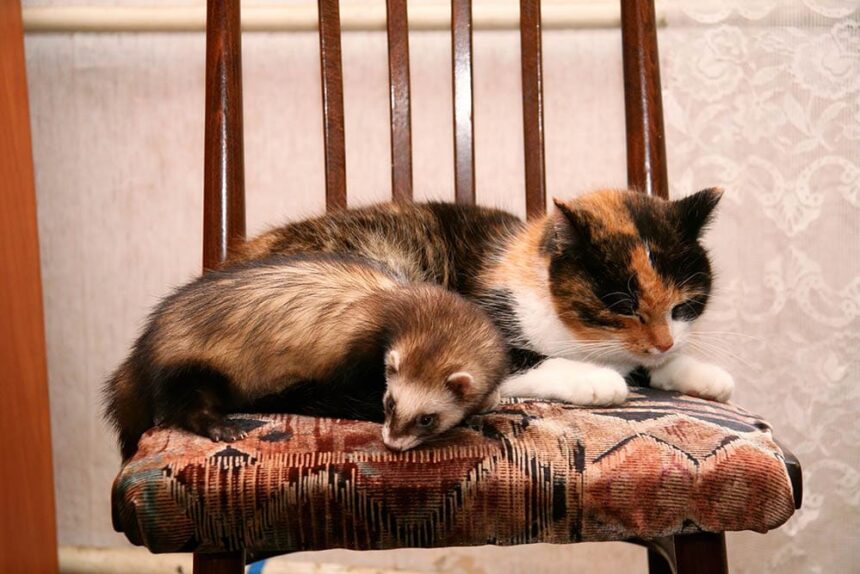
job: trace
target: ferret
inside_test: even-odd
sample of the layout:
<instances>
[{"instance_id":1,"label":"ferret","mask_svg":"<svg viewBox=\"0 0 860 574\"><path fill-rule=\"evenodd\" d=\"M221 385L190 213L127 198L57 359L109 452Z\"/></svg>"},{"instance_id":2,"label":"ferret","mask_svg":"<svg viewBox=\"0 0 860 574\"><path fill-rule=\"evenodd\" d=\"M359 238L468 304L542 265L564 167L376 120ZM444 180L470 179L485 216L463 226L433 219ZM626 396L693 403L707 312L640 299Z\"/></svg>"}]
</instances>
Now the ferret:
<instances>
[{"instance_id":1,"label":"ferret","mask_svg":"<svg viewBox=\"0 0 860 574\"><path fill-rule=\"evenodd\" d=\"M363 418L383 422L383 443L392 450L408 450L460 423L466 417L498 403L498 387L508 369L504 340L483 310L439 286L406 281L381 264L356 256L324 255L293 256L277 255L208 273L173 292L157 306L126 360L106 383L106 415L118 431L123 460L132 457L142 434L156 424L173 425L218 441L232 442L245 436L239 421L225 417L228 413L253 409L347 418Z\"/></svg>"}]
</instances>

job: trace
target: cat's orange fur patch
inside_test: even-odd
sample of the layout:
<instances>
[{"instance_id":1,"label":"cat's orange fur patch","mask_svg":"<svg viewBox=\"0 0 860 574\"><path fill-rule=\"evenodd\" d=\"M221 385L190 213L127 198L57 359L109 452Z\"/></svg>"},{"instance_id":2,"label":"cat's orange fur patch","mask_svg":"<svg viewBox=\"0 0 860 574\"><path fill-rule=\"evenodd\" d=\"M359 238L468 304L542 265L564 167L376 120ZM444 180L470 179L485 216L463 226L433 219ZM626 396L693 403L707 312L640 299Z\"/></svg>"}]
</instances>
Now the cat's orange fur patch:
<instances>
[{"instance_id":1,"label":"cat's orange fur patch","mask_svg":"<svg viewBox=\"0 0 860 574\"><path fill-rule=\"evenodd\" d=\"M510 277L517 277L517 282L531 289L546 289L546 279L543 275L549 264L549 258L541 250L540 246L548 216L544 216L530 222L517 236L510 244L510 248L503 256L499 264L492 269L487 278L489 286L508 283Z\"/></svg>"},{"instance_id":2,"label":"cat's orange fur patch","mask_svg":"<svg viewBox=\"0 0 860 574\"><path fill-rule=\"evenodd\" d=\"M630 193L629 191L614 189L604 189L563 202L572 209L587 212L597 221L602 223L591 230L596 240L607 236L617 234L632 235L637 235L636 227L630 217L624 202L625 195Z\"/></svg>"}]
</instances>

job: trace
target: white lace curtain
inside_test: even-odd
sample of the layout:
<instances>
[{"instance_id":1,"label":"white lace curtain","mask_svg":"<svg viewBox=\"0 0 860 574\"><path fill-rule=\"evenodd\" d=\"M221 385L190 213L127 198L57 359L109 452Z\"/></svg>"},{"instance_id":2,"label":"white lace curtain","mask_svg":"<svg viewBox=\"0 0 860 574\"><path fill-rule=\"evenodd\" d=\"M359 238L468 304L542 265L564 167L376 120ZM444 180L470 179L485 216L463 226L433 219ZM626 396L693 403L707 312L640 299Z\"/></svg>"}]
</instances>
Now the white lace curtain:
<instances>
[{"instance_id":1,"label":"white lace curtain","mask_svg":"<svg viewBox=\"0 0 860 574\"><path fill-rule=\"evenodd\" d=\"M777 434L802 461L806 489L803 509L786 526L764 537L746 533L730 537L730 558L735 572L856 572L856 532L860 531L860 305L860 3L855 0L673 0L667 3L669 24L660 37L670 176L674 197L718 183L726 188L722 209L710 239L719 272L718 291L705 330L713 331L710 353L720 356L739 378L737 401L773 422Z\"/></svg>"}]
</instances>

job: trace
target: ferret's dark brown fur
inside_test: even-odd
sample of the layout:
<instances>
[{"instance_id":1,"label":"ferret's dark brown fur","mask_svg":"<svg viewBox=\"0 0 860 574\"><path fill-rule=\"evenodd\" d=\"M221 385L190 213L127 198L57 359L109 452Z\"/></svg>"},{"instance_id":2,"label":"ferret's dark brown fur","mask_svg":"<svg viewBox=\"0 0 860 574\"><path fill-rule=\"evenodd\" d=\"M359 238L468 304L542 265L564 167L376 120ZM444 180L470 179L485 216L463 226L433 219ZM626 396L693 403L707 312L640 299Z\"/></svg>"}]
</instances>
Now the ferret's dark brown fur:
<instances>
[{"instance_id":1,"label":"ferret's dark brown fur","mask_svg":"<svg viewBox=\"0 0 860 574\"><path fill-rule=\"evenodd\" d=\"M130 354L106 385L107 415L118 430L124 459L134 454L140 435L155 424L174 425L217 440L232 441L244 435L240 422L226 418L227 413L256 408L317 415L384 420L383 395L392 385L421 387L427 397L444 397L457 406L457 423L489 402L507 370L504 342L484 312L457 295L433 285L406 283L383 265L358 257L322 255L310 256L279 255L209 273L174 292L156 308ZM403 417L430 416L417 405L409 405L415 412L398 409L398 429L410 428Z\"/></svg>"}]
</instances>

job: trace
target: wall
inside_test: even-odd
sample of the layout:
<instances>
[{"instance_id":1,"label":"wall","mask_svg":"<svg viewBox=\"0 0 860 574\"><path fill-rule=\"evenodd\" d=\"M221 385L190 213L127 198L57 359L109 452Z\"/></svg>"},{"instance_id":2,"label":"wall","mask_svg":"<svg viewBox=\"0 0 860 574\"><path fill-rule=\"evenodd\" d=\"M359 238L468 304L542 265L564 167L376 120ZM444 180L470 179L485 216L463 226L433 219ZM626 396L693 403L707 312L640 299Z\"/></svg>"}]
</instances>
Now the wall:
<instances>
[{"instance_id":1,"label":"wall","mask_svg":"<svg viewBox=\"0 0 860 574\"><path fill-rule=\"evenodd\" d=\"M729 190L709 240L720 272L720 294L710 314L708 351L732 369L740 381L736 401L767 416L804 462L808 488L804 509L783 528L765 536L745 532L728 538L733 571L843 571L857 556L846 534L859 527L857 387L858 365L851 352L860 343L858 250L860 101L857 10L854 2L837 0L698 2L673 0L668 25L660 33L672 192L675 197L714 184ZM199 272L201 233L204 38L198 33L95 34L67 33L27 36L27 51L42 257L60 539L61 544L126 545L110 528L108 491L119 464L111 434L99 417L100 384L124 356L148 310L168 289ZM317 36L313 33L251 33L243 38L249 232L323 211L323 184ZM620 35L615 29L546 31L545 53L548 184L550 195L566 197L599 185L623 185L625 180ZM475 73L478 202L524 212L518 38L512 30L476 33ZM383 200L390 190L385 35L350 31L343 40L345 83L348 190L353 205ZM418 32L411 35L414 106L415 187L418 198L453 198L449 36L443 32ZM486 558L499 550L387 554L377 559L401 566L483 571ZM546 572L567 570L583 551L573 546L535 553ZM505 560L510 572L534 570L533 555L527 560ZM376 554L347 560L376 560Z\"/></svg>"}]
</instances>

